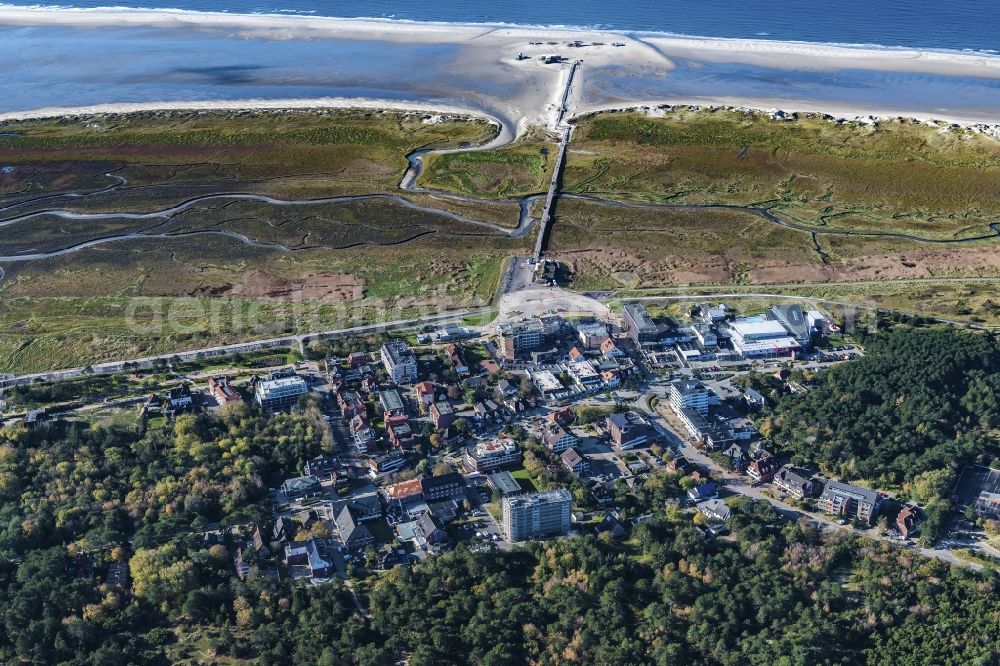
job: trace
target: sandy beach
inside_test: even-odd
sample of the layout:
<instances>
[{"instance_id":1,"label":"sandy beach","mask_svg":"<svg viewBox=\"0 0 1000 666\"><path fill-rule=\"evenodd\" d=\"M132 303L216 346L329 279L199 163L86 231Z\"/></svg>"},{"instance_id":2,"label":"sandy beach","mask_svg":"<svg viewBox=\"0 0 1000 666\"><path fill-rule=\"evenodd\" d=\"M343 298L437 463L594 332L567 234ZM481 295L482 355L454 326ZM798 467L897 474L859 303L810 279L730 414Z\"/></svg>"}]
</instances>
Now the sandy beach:
<instances>
[{"instance_id":1,"label":"sandy beach","mask_svg":"<svg viewBox=\"0 0 1000 666\"><path fill-rule=\"evenodd\" d=\"M964 91L975 81L1000 99L1000 56L955 52L865 48L741 39L698 39L573 30L343 19L280 15L255 15L152 10L5 8L0 9L0 28L22 26L58 26L72 29L72 35L154 30L204 49L213 40L234 44L311 45L330 50L331 72L320 67L311 75L336 92L354 90L363 94L296 95L258 95L253 89L226 91L227 99L186 97L195 86L187 81L176 93L145 92L130 75L120 92L108 85L109 98L86 104L11 102L16 108L0 108L0 119L166 109L313 108L384 108L484 115L503 125L502 139L508 142L534 124L553 127L569 62L581 60L580 81L570 98L570 116L599 110L666 104L690 104L823 113L844 117L875 116L947 121L968 125L996 123L1000 115L987 96L970 93L969 109L953 102L947 86ZM336 68L338 48L348 53L361 44L378 52L378 44L385 44L385 58L398 57L402 66L387 65L369 72L362 57L351 67ZM875 96L882 80L911 89L929 81L940 88L940 99L903 99L889 88L881 98ZM852 83L827 85L815 94L802 80L828 80L831 72L866 77L867 87ZM725 82L741 75L763 81L789 79L795 85L760 85L743 92ZM405 63L426 53L434 56L417 82ZM364 94L370 90L392 90L393 97ZM544 56L561 56L563 63L544 63ZM197 89L200 95L212 95L207 85ZM137 90L150 99L134 100Z\"/></svg>"}]
</instances>

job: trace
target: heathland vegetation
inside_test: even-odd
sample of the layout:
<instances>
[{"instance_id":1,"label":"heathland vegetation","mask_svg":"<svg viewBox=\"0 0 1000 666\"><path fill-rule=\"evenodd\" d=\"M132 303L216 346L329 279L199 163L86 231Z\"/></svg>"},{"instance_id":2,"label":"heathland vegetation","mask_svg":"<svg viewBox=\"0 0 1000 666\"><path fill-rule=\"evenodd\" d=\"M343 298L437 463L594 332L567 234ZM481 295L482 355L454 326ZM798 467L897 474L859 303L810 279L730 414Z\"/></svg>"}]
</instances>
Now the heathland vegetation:
<instances>
[{"instance_id":1,"label":"heathland vegetation","mask_svg":"<svg viewBox=\"0 0 1000 666\"><path fill-rule=\"evenodd\" d=\"M354 324L388 310L401 315L432 303L455 307L495 297L506 257L530 251L534 229L519 227L519 199L544 192L556 152L550 136L535 128L509 146L475 151L496 135L496 126L481 120L397 112L328 111L264 112L224 113L169 112L4 122L0 146L0 256L68 253L0 264L0 372L28 372L332 326L346 318ZM999 313L982 286L946 285L919 299L893 286L892 280L1000 276L998 239L962 240L991 234L1000 198L1000 143L970 132L898 121L865 126L806 116L789 123L732 111L672 110L658 117L635 113L599 114L577 120L547 252L569 266L570 286L582 289L645 288L674 285L776 285L862 281L856 289L838 287L842 299L990 323ZM137 299L156 299L161 315L177 309L188 326L159 330L129 326L126 314L150 307ZM414 150L472 148L428 155L412 190L399 189ZM160 213L141 217L67 217L44 211ZM295 206L229 196L236 193L300 200ZM185 313L220 312L214 320Z\"/></svg>"},{"instance_id":2,"label":"heathland vegetation","mask_svg":"<svg viewBox=\"0 0 1000 666\"><path fill-rule=\"evenodd\" d=\"M656 116L639 113L603 113L579 119L570 149L550 245L554 256L567 262L580 286L596 289L692 284L774 284L963 277L998 276L1000 237L994 225L1000 215L1000 141L962 129L900 121L867 125L811 116L776 121L763 114L674 108ZM950 301L943 305L949 313L966 306Z\"/></svg>"},{"instance_id":3,"label":"heathland vegetation","mask_svg":"<svg viewBox=\"0 0 1000 666\"><path fill-rule=\"evenodd\" d=\"M452 307L489 300L495 292L506 256L525 251L531 239L511 238L505 230L517 226L518 205L446 199L422 192L402 192L398 186L413 149L476 146L493 137L497 128L483 121L460 118L434 119L411 113L318 112L164 113L5 123L0 148L4 170L0 178L0 255L36 255L77 247L70 253L2 264L0 316L0 372L35 371L309 329L316 330L377 320L385 312L401 316L440 303ZM288 200L374 194L375 198L339 199L283 205L224 196L230 193L259 194ZM150 216L75 218L43 213L50 211L164 213ZM173 310L186 322L183 327L149 327L144 317L156 309L161 322ZM124 238L87 247L81 245L116 236Z\"/></svg>"},{"instance_id":4,"label":"heathland vegetation","mask_svg":"<svg viewBox=\"0 0 1000 666\"><path fill-rule=\"evenodd\" d=\"M723 111L672 110L656 118L637 113L599 114L579 121L565 176L565 190L615 199L662 203L723 204L768 208L788 221L824 231L896 231L934 239L966 238L986 234L1000 211L1000 143L983 135L920 123L887 122L874 125L838 124L819 117L803 117L791 122L769 120L766 115Z\"/></svg>"}]
</instances>

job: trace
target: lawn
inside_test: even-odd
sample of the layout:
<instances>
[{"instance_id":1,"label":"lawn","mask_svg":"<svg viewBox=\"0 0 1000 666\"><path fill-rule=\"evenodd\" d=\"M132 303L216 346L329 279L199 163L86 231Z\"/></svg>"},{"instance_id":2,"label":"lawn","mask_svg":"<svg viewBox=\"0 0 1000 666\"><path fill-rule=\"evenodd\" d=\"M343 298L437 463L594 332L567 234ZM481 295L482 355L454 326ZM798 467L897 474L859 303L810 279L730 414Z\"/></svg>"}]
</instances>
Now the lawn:
<instances>
[{"instance_id":1,"label":"lawn","mask_svg":"<svg viewBox=\"0 0 1000 666\"><path fill-rule=\"evenodd\" d=\"M517 480L519 484L525 492L530 493L537 492L536 484L526 469L521 468L512 472L512 476Z\"/></svg>"}]
</instances>

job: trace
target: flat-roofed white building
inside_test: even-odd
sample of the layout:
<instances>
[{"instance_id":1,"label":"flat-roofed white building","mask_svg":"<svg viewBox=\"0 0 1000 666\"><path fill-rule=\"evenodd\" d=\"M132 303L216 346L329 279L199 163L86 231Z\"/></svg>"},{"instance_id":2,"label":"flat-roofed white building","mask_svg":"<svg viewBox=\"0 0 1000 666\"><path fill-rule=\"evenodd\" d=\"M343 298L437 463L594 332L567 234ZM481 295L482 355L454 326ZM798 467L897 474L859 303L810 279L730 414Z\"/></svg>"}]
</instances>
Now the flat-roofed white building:
<instances>
[{"instance_id":1,"label":"flat-roofed white building","mask_svg":"<svg viewBox=\"0 0 1000 666\"><path fill-rule=\"evenodd\" d=\"M471 471L482 472L506 466L519 464L522 459L522 454L519 446L511 439L503 438L483 441L478 442L466 450L465 459L466 467Z\"/></svg>"},{"instance_id":2,"label":"flat-roofed white building","mask_svg":"<svg viewBox=\"0 0 1000 666\"><path fill-rule=\"evenodd\" d=\"M580 342L587 349L599 349L604 342L610 338L607 324L603 322L593 322L595 323L578 324L576 328Z\"/></svg>"},{"instance_id":3,"label":"flat-roofed white building","mask_svg":"<svg viewBox=\"0 0 1000 666\"><path fill-rule=\"evenodd\" d=\"M567 395L567 390L551 371L544 370L530 373L531 380L536 388L544 399L560 398Z\"/></svg>"},{"instance_id":4,"label":"flat-roofed white building","mask_svg":"<svg viewBox=\"0 0 1000 666\"><path fill-rule=\"evenodd\" d=\"M595 390L601 388L602 382L599 373L589 361L583 360L566 364L567 371L574 381L582 390L587 391Z\"/></svg>"},{"instance_id":5,"label":"flat-roofed white building","mask_svg":"<svg viewBox=\"0 0 1000 666\"><path fill-rule=\"evenodd\" d=\"M411 383L417 379L417 359L404 340L392 340L382 345L380 352L381 359L386 370L393 382L397 384Z\"/></svg>"},{"instance_id":6,"label":"flat-roofed white building","mask_svg":"<svg viewBox=\"0 0 1000 666\"><path fill-rule=\"evenodd\" d=\"M507 539L512 542L548 536L561 535L568 533L571 525L572 497L566 489L561 488L546 492L504 498L502 504L502 516L501 527Z\"/></svg>"},{"instance_id":7,"label":"flat-roofed white building","mask_svg":"<svg viewBox=\"0 0 1000 666\"><path fill-rule=\"evenodd\" d=\"M730 336L734 350L744 358L759 358L787 356L801 350L800 342L796 339L780 321L774 320L752 321L738 320L729 324Z\"/></svg>"},{"instance_id":8,"label":"flat-roofed white building","mask_svg":"<svg viewBox=\"0 0 1000 666\"><path fill-rule=\"evenodd\" d=\"M301 377L295 375L258 382L255 391L255 399L262 408L274 411L288 408L296 404L300 396L307 394L309 390L308 385Z\"/></svg>"},{"instance_id":9,"label":"flat-roofed white building","mask_svg":"<svg viewBox=\"0 0 1000 666\"><path fill-rule=\"evenodd\" d=\"M671 383L669 391L670 403L675 412L679 413L685 409L690 409L704 415L708 413L709 405L714 393L698 380L683 380Z\"/></svg>"}]
</instances>

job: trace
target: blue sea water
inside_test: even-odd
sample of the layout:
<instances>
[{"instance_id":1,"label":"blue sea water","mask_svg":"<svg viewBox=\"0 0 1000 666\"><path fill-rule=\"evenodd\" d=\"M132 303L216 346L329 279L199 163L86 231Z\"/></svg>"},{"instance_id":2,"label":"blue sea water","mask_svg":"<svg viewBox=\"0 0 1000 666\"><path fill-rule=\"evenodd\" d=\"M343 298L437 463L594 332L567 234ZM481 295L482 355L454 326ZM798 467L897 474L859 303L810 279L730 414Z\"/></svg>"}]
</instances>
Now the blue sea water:
<instances>
[{"instance_id":1,"label":"blue sea water","mask_svg":"<svg viewBox=\"0 0 1000 666\"><path fill-rule=\"evenodd\" d=\"M6 5L0 4L0 113L52 107L76 107L110 103L198 102L207 100L372 98L446 104L489 112L510 125L519 113L506 102L517 98L528 82L508 66L477 64L458 43L411 43L378 38L366 40L317 35L163 23L86 26L55 22L3 22ZM252 14L291 14L414 21L604 28L637 35L653 32L718 37L747 38L1000 53L1000 30L996 29L999 0L953 0L938 7L922 0L839 0L792 3L774 0L666 0L541 2L522 0L416 2L412 0L289 0L278 5L247 0L127 0L116 5L138 10L164 9ZM690 58L671 58L672 68L625 69L614 65L588 67L582 83L582 102L598 105L641 103L657 100L722 99L795 108L795 102L823 102L823 109L886 109L904 114L973 119L994 123L1000 120L1000 77L971 67L962 76L900 71L798 68L793 58L770 66ZM100 8L115 4L115 0L73 0L52 7Z\"/></svg>"},{"instance_id":2,"label":"blue sea water","mask_svg":"<svg viewBox=\"0 0 1000 666\"><path fill-rule=\"evenodd\" d=\"M369 17L416 21L595 27L630 32L662 32L699 36L912 47L953 50L971 50L1000 53L1000 0L814 0L629 0L621 3L604 0L541 1L537 0L435 0L430 2L410 0L284 0L276 3L251 0L70 0L63 2L38 3L42 6L95 8L110 5L145 9L162 8L239 13L288 13L355 18Z\"/></svg>"}]
</instances>

